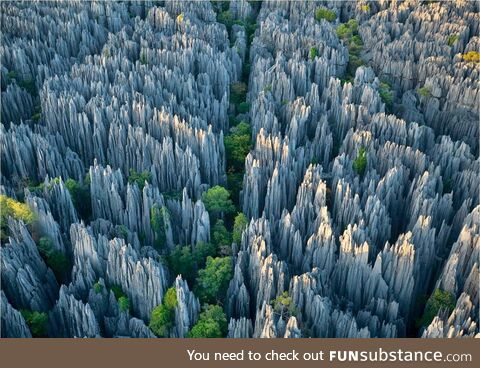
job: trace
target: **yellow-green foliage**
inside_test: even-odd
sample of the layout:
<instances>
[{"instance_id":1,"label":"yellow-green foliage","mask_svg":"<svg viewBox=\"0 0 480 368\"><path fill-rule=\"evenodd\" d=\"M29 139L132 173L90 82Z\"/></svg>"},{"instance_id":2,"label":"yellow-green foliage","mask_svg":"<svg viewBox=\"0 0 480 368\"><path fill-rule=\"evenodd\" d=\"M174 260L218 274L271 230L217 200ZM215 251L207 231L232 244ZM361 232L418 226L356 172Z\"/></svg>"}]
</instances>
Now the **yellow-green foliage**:
<instances>
[{"instance_id":1,"label":"yellow-green foliage","mask_svg":"<svg viewBox=\"0 0 480 368\"><path fill-rule=\"evenodd\" d=\"M28 225L32 223L35 219L35 215L29 207L24 203L19 202L11 198L4 195L0 195L0 226L1 238L3 239L7 236L8 230L7 232L8 217L13 217L14 219L21 220Z\"/></svg>"},{"instance_id":2,"label":"yellow-green foliage","mask_svg":"<svg viewBox=\"0 0 480 368\"><path fill-rule=\"evenodd\" d=\"M363 5L361 5L360 10L361 8L362 12L369 12L370 10L370 6L367 4Z\"/></svg>"},{"instance_id":3,"label":"yellow-green foliage","mask_svg":"<svg viewBox=\"0 0 480 368\"><path fill-rule=\"evenodd\" d=\"M480 52L474 51L470 51L462 55L463 60L469 62L480 62Z\"/></svg>"},{"instance_id":4,"label":"yellow-green foliage","mask_svg":"<svg viewBox=\"0 0 480 368\"><path fill-rule=\"evenodd\" d=\"M31 209L24 203L19 202L15 200L4 195L0 195L0 206L2 215L2 219L5 216L11 216L17 219L21 220L27 224L33 223L35 216Z\"/></svg>"}]
</instances>

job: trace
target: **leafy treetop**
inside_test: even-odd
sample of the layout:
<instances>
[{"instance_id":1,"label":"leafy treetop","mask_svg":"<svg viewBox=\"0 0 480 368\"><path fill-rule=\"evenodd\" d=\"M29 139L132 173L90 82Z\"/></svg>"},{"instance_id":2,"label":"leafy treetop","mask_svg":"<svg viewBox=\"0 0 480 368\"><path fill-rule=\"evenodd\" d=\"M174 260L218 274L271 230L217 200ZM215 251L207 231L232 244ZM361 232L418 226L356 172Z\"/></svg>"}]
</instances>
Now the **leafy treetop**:
<instances>
[{"instance_id":1,"label":"leafy treetop","mask_svg":"<svg viewBox=\"0 0 480 368\"><path fill-rule=\"evenodd\" d=\"M202 200L206 207L206 208L211 215L218 217L224 214L229 214L235 212L235 206L230 198L230 194L226 188L217 185L211 188L204 192L202 196Z\"/></svg>"},{"instance_id":2,"label":"leafy treetop","mask_svg":"<svg viewBox=\"0 0 480 368\"><path fill-rule=\"evenodd\" d=\"M230 257L218 257L216 258L208 257L205 268L200 270L198 274L195 290L195 293L202 302L212 304L223 301L232 275L232 262Z\"/></svg>"},{"instance_id":3,"label":"leafy treetop","mask_svg":"<svg viewBox=\"0 0 480 368\"><path fill-rule=\"evenodd\" d=\"M200 314L198 322L193 326L189 334L189 338L220 338L225 336L227 331L227 320L225 314L223 310L220 306L216 305L207 305L204 309L204 311Z\"/></svg>"}]
</instances>

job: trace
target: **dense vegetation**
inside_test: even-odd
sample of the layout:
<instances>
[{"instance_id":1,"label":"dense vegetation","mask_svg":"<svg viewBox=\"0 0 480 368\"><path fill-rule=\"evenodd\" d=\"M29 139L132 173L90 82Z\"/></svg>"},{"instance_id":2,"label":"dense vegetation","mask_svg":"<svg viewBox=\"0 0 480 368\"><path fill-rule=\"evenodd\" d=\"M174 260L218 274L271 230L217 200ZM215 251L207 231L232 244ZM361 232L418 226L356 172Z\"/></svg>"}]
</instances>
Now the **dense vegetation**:
<instances>
[{"instance_id":1,"label":"dense vegetation","mask_svg":"<svg viewBox=\"0 0 480 368\"><path fill-rule=\"evenodd\" d=\"M441 311L445 312L449 315L455 307L456 300L454 295L447 291L444 291L439 289L435 289L431 296L426 304L424 313L421 319L418 324L421 326L428 326L433 320L437 314Z\"/></svg>"},{"instance_id":2,"label":"dense vegetation","mask_svg":"<svg viewBox=\"0 0 480 368\"><path fill-rule=\"evenodd\" d=\"M20 311L24 319L30 330L33 337L46 337L46 326L48 321L48 317L47 313L43 312L33 311L22 309Z\"/></svg>"},{"instance_id":3,"label":"dense vegetation","mask_svg":"<svg viewBox=\"0 0 480 368\"><path fill-rule=\"evenodd\" d=\"M22 203L4 195L0 195L0 236L2 241L6 241L9 233L8 228L8 217L23 221L27 225L31 224L35 220L35 215L30 208L26 204Z\"/></svg>"},{"instance_id":4,"label":"dense vegetation","mask_svg":"<svg viewBox=\"0 0 480 368\"><path fill-rule=\"evenodd\" d=\"M227 330L227 321L226 316L223 310L220 306L216 305L206 305L202 313L200 314L198 322L193 326L189 334L189 337L194 338L216 338L225 337Z\"/></svg>"},{"instance_id":5,"label":"dense vegetation","mask_svg":"<svg viewBox=\"0 0 480 368\"><path fill-rule=\"evenodd\" d=\"M175 316L175 308L178 303L176 293L176 289L173 287L167 290L163 298L163 303L152 310L149 326L152 331L156 336L161 337L168 337L170 329L172 328Z\"/></svg>"}]
</instances>

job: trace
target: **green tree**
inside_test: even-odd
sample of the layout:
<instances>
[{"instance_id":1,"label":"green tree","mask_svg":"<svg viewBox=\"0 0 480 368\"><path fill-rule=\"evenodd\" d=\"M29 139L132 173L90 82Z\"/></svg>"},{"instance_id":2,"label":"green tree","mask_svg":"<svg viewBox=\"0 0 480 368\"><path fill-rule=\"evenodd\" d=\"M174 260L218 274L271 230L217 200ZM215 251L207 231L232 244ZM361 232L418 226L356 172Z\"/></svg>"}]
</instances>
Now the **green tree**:
<instances>
[{"instance_id":1,"label":"green tree","mask_svg":"<svg viewBox=\"0 0 480 368\"><path fill-rule=\"evenodd\" d=\"M49 237L44 236L39 239L37 246L40 254L45 261L45 262L53 271L57 279L61 280L65 277L70 265L68 259L65 254L58 250L54 249L53 242Z\"/></svg>"},{"instance_id":2,"label":"green tree","mask_svg":"<svg viewBox=\"0 0 480 368\"><path fill-rule=\"evenodd\" d=\"M45 335L46 326L48 319L47 313L43 312L32 311L24 309L20 310L20 311L31 332L33 337L44 337Z\"/></svg>"},{"instance_id":3,"label":"green tree","mask_svg":"<svg viewBox=\"0 0 480 368\"><path fill-rule=\"evenodd\" d=\"M150 216L150 220L152 228L154 232L154 247L158 250L162 250L165 246L167 238L166 233L169 228L169 224L170 214L168 210L165 206L160 207L160 206L156 204L151 207Z\"/></svg>"},{"instance_id":4,"label":"green tree","mask_svg":"<svg viewBox=\"0 0 480 368\"><path fill-rule=\"evenodd\" d=\"M367 165L367 160L366 151L364 147L360 147L357 157L354 161L353 164L353 168L357 173L358 175L363 176Z\"/></svg>"},{"instance_id":5,"label":"green tree","mask_svg":"<svg viewBox=\"0 0 480 368\"><path fill-rule=\"evenodd\" d=\"M313 60L319 55L318 50L316 47L311 47L310 49L309 56L311 60Z\"/></svg>"},{"instance_id":6,"label":"green tree","mask_svg":"<svg viewBox=\"0 0 480 368\"><path fill-rule=\"evenodd\" d=\"M379 94L382 100L385 104L387 106L388 110L391 110L393 104L394 94L389 84L384 82L381 82L379 86Z\"/></svg>"},{"instance_id":7,"label":"green tree","mask_svg":"<svg viewBox=\"0 0 480 368\"><path fill-rule=\"evenodd\" d=\"M232 262L230 257L216 258L208 257L205 268L200 270L198 274L195 290L195 293L203 303L207 303L212 304L223 301L232 275Z\"/></svg>"},{"instance_id":8,"label":"green tree","mask_svg":"<svg viewBox=\"0 0 480 368\"><path fill-rule=\"evenodd\" d=\"M114 294L114 295L117 300L118 301L121 297L126 296L123 291L120 285L117 285L115 284L111 286L110 289Z\"/></svg>"},{"instance_id":9,"label":"green tree","mask_svg":"<svg viewBox=\"0 0 480 368\"><path fill-rule=\"evenodd\" d=\"M218 219L212 229L212 238L214 244L220 252L221 255L231 255L231 246L232 238L230 232L226 228L222 219Z\"/></svg>"},{"instance_id":10,"label":"green tree","mask_svg":"<svg viewBox=\"0 0 480 368\"><path fill-rule=\"evenodd\" d=\"M156 307L152 310L149 326L152 331L156 336L161 337L168 337L170 329L172 328L175 316L175 307L177 306L178 302L176 294L176 289L172 287L167 290L164 296L162 304Z\"/></svg>"},{"instance_id":11,"label":"green tree","mask_svg":"<svg viewBox=\"0 0 480 368\"><path fill-rule=\"evenodd\" d=\"M136 183L141 192L142 191L144 187L146 182L150 183L152 178L152 174L148 171L144 171L140 173L136 172L134 169L130 169L128 179L128 183L132 184Z\"/></svg>"},{"instance_id":12,"label":"green tree","mask_svg":"<svg viewBox=\"0 0 480 368\"><path fill-rule=\"evenodd\" d=\"M182 275L183 278L186 279L189 284L192 285L195 279L196 271L196 263L191 251L191 247L188 245L184 246L176 245L172 250L167 258L168 264L171 271L174 276L178 275Z\"/></svg>"},{"instance_id":13,"label":"green tree","mask_svg":"<svg viewBox=\"0 0 480 368\"><path fill-rule=\"evenodd\" d=\"M246 216L242 213L238 213L234 220L232 239L234 243L239 244L241 243L241 239L243 230L248 226L248 220Z\"/></svg>"},{"instance_id":14,"label":"green tree","mask_svg":"<svg viewBox=\"0 0 480 368\"><path fill-rule=\"evenodd\" d=\"M428 301L427 301L423 317L421 319L419 324L422 326L428 326L432 322L434 318L440 310L446 311L448 315L452 312L456 304L455 297L452 293L438 289L435 289Z\"/></svg>"},{"instance_id":15,"label":"green tree","mask_svg":"<svg viewBox=\"0 0 480 368\"><path fill-rule=\"evenodd\" d=\"M83 183L82 184L70 178L65 181L65 185L71 196L73 204L79 215L82 219L87 220L91 217L92 212L91 205L90 180L88 173Z\"/></svg>"},{"instance_id":16,"label":"green tree","mask_svg":"<svg viewBox=\"0 0 480 368\"><path fill-rule=\"evenodd\" d=\"M223 310L220 306L216 305L207 305L202 313L201 313L197 322L192 328L188 336L188 337L193 338L220 338L225 336L227 331L227 321L226 316Z\"/></svg>"},{"instance_id":17,"label":"green tree","mask_svg":"<svg viewBox=\"0 0 480 368\"><path fill-rule=\"evenodd\" d=\"M235 82L237 83L233 83L230 87L230 102L231 102L237 105L244 101L245 101L246 97L247 89L247 85L243 82Z\"/></svg>"},{"instance_id":18,"label":"green tree","mask_svg":"<svg viewBox=\"0 0 480 368\"><path fill-rule=\"evenodd\" d=\"M93 285L93 289L96 294L98 294L102 292L103 288L103 286L98 282L97 282Z\"/></svg>"},{"instance_id":19,"label":"green tree","mask_svg":"<svg viewBox=\"0 0 480 368\"><path fill-rule=\"evenodd\" d=\"M197 269L202 268L205 266L206 260L209 256L214 257L217 253L217 249L215 245L211 243L198 242L196 245L193 252L193 256L197 267Z\"/></svg>"},{"instance_id":20,"label":"green tree","mask_svg":"<svg viewBox=\"0 0 480 368\"><path fill-rule=\"evenodd\" d=\"M232 214L235 210L235 206L230 198L230 194L226 188L217 185L209 189L202 194L202 200L206 208L210 215L216 218L220 217L225 214Z\"/></svg>"},{"instance_id":21,"label":"green tree","mask_svg":"<svg viewBox=\"0 0 480 368\"><path fill-rule=\"evenodd\" d=\"M279 315L282 319L287 320L292 316L296 315L296 308L292 298L286 290L274 300L270 302L272 304L275 313Z\"/></svg>"},{"instance_id":22,"label":"green tree","mask_svg":"<svg viewBox=\"0 0 480 368\"><path fill-rule=\"evenodd\" d=\"M447 42L448 46L452 46L458 41L459 37L456 33L455 35L450 35L447 40Z\"/></svg>"},{"instance_id":23,"label":"green tree","mask_svg":"<svg viewBox=\"0 0 480 368\"><path fill-rule=\"evenodd\" d=\"M418 94L423 97L426 98L430 97L431 95L431 91L429 87L428 86L424 86L422 87L417 89Z\"/></svg>"},{"instance_id":24,"label":"green tree","mask_svg":"<svg viewBox=\"0 0 480 368\"><path fill-rule=\"evenodd\" d=\"M166 291L166 292L163 298L163 303L166 307L170 309L174 309L178 304L177 296L176 292L176 288L172 287Z\"/></svg>"},{"instance_id":25,"label":"green tree","mask_svg":"<svg viewBox=\"0 0 480 368\"><path fill-rule=\"evenodd\" d=\"M237 107L238 113L243 114L247 113L250 109L251 108L251 104L247 102L240 102Z\"/></svg>"},{"instance_id":26,"label":"green tree","mask_svg":"<svg viewBox=\"0 0 480 368\"><path fill-rule=\"evenodd\" d=\"M319 20L324 19L328 21L329 22L333 22L335 21L337 17L336 13L332 10L322 7L320 7L316 9L315 14L315 18L317 21L321 21Z\"/></svg>"},{"instance_id":27,"label":"green tree","mask_svg":"<svg viewBox=\"0 0 480 368\"><path fill-rule=\"evenodd\" d=\"M230 134L224 137L224 142L226 153L228 166L233 168L237 172L242 172L244 168L245 162L245 158L250 151L252 143L250 134Z\"/></svg>"},{"instance_id":28,"label":"green tree","mask_svg":"<svg viewBox=\"0 0 480 368\"><path fill-rule=\"evenodd\" d=\"M130 302L129 298L125 296L121 296L118 300L118 305L121 312L128 311L130 310Z\"/></svg>"},{"instance_id":29,"label":"green tree","mask_svg":"<svg viewBox=\"0 0 480 368\"><path fill-rule=\"evenodd\" d=\"M8 236L8 217L13 217L14 219L23 221L27 226L33 223L35 219L35 215L30 208L26 204L22 203L4 195L0 195L0 233L2 241L6 240Z\"/></svg>"}]
</instances>

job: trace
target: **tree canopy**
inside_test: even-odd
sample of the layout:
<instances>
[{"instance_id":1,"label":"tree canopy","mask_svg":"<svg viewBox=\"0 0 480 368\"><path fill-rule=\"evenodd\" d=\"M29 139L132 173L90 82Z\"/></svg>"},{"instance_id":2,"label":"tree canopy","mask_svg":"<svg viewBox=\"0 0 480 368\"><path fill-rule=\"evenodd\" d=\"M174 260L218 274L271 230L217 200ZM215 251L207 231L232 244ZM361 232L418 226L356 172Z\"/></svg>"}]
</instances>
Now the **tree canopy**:
<instances>
[{"instance_id":1,"label":"tree canopy","mask_svg":"<svg viewBox=\"0 0 480 368\"><path fill-rule=\"evenodd\" d=\"M248 220L246 216L242 213L238 213L234 220L232 239L236 244L240 244L243 230L248 226Z\"/></svg>"},{"instance_id":2,"label":"tree canopy","mask_svg":"<svg viewBox=\"0 0 480 368\"><path fill-rule=\"evenodd\" d=\"M218 257L216 258L208 257L205 268L199 271L196 283L195 293L203 303L215 304L215 303L223 301L232 275L232 262L230 257Z\"/></svg>"},{"instance_id":3,"label":"tree canopy","mask_svg":"<svg viewBox=\"0 0 480 368\"><path fill-rule=\"evenodd\" d=\"M152 310L149 326L152 331L156 336L161 337L168 337L170 329L174 326L173 325L175 314L174 310L178 303L176 293L176 289L172 287L167 290L163 298L163 303Z\"/></svg>"},{"instance_id":4,"label":"tree canopy","mask_svg":"<svg viewBox=\"0 0 480 368\"><path fill-rule=\"evenodd\" d=\"M364 173L367 165L367 160L366 151L364 147L360 147L357 157L354 161L353 164L353 169L362 177Z\"/></svg>"},{"instance_id":5,"label":"tree canopy","mask_svg":"<svg viewBox=\"0 0 480 368\"><path fill-rule=\"evenodd\" d=\"M225 336L227 331L227 321L226 316L223 310L220 306L216 305L207 305L202 313L201 313L197 322L192 328L189 334L189 337L194 338L220 338Z\"/></svg>"},{"instance_id":6,"label":"tree canopy","mask_svg":"<svg viewBox=\"0 0 480 368\"><path fill-rule=\"evenodd\" d=\"M226 188L217 185L211 188L204 192L202 196L202 200L207 210L212 216L217 217L221 217L221 215L233 213L235 210L235 206L230 198L230 194Z\"/></svg>"}]
</instances>

